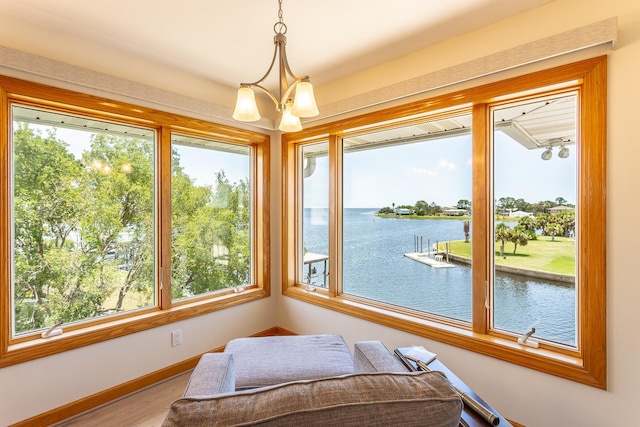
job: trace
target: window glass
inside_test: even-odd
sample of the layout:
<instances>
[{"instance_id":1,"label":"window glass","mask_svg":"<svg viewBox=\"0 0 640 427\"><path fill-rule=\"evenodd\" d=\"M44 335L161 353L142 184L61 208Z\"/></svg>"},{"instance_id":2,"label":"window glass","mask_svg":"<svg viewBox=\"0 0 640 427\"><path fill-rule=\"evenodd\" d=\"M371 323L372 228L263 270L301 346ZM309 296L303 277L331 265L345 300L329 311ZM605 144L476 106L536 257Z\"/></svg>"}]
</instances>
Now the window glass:
<instances>
[{"instance_id":1,"label":"window glass","mask_svg":"<svg viewBox=\"0 0 640 427\"><path fill-rule=\"evenodd\" d=\"M339 146L329 152L329 225L332 268L337 274L327 293L313 294L304 290L289 263L294 259L301 266L300 253L283 244L283 265L286 276L284 295L353 316L606 390L606 109L607 58L603 56L382 110L314 127L287 140L289 153L315 138L325 138ZM300 176L289 172L301 169L302 157L286 156L284 203L287 224L300 204Z\"/></svg>"},{"instance_id":2,"label":"window glass","mask_svg":"<svg viewBox=\"0 0 640 427\"><path fill-rule=\"evenodd\" d=\"M251 269L250 183L251 147L177 134L172 134L172 181L171 185L172 241L172 298L176 300L248 284L252 282Z\"/></svg>"},{"instance_id":3,"label":"window glass","mask_svg":"<svg viewBox=\"0 0 640 427\"><path fill-rule=\"evenodd\" d=\"M153 130L13 104L12 165L13 204L12 223L13 331L15 335L50 327L58 322L71 323L150 306L155 303L154 257L154 144L155 134Z\"/></svg>"},{"instance_id":4,"label":"window glass","mask_svg":"<svg viewBox=\"0 0 640 427\"><path fill-rule=\"evenodd\" d=\"M472 188L472 167L471 114L464 114L343 138L343 180L343 293L467 322L471 322L471 253L470 232Z\"/></svg>"},{"instance_id":5,"label":"window glass","mask_svg":"<svg viewBox=\"0 0 640 427\"><path fill-rule=\"evenodd\" d=\"M300 270L301 274L300 281L311 287L328 287L329 224L328 220L329 204L329 181L328 142L321 142L302 146L301 151L303 164L302 173L303 180L302 227L302 240L303 264Z\"/></svg>"},{"instance_id":6,"label":"window glass","mask_svg":"<svg viewBox=\"0 0 640 427\"><path fill-rule=\"evenodd\" d=\"M493 328L521 335L536 329L531 337L571 346L576 346L577 323L576 300L576 239L577 181L576 154L577 146L576 115L577 93L566 94L497 106L492 110L494 123L493 150L494 223L495 249L493 287Z\"/></svg>"}]
</instances>

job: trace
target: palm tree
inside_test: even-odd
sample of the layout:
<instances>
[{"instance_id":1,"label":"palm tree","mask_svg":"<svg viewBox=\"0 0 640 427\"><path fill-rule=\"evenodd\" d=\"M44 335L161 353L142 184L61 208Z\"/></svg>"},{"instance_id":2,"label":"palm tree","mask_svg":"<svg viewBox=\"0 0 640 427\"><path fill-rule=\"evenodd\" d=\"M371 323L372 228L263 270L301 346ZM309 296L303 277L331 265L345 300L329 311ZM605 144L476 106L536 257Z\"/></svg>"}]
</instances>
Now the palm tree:
<instances>
[{"instance_id":1,"label":"palm tree","mask_svg":"<svg viewBox=\"0 0 640 427\"><path fill-rule=\"evenodd\" d=\"M556 223L548 223L544 229L545 234L553 236L552 237L552 241L555 241L555 236L557 235L561 235L565 232L563 228L560 224Z\"/></svg>"},{"instance_id":2,"label":"palm tree","mask_svg":"<svg viewBox=\"0 0 640 427\"><path fill-rule=\"evenodd\" d=\"M501 223L496 226L495 231L495 240L501 243L500 249L500 253L503 258L504 256L504 246L506 241L509 241L509 228L505 223Z\"/></svg>"},{"instance_id":3,"label":"palm tree","mask_svg":"<svg viewBox=\"0 0 640 427\"><path fill-rule=\"evenodd\" d=\"M513 253L515 256L518 245L523 246L528 245L529 236L527 233L518 229L510 229L509 232L509 241L514 243L514 248Z\"/></svg>"}]
</instances>

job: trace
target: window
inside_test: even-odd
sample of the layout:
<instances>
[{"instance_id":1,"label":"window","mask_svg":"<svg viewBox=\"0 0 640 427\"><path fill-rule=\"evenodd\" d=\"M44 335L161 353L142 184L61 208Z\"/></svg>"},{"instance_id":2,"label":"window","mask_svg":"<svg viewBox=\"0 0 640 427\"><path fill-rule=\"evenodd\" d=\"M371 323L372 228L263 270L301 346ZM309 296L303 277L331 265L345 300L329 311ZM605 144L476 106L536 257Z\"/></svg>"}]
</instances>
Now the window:
<instances>
[{"instance_id":1,"label":"window","mask_svg":"<svg viewBox=\"0 0 640 427\"><path fill-rule=\"evenodd\" d=\"M606 58L589 60L321 126L286 136L283 259L296 259L296 264L285 263L284 295L593 386L606 388L605 291L605 192ZM306 197L299 199L295 197L318 183L328 189L326 220L322 234L329 239L323 247L329 278L327 287L305 281L303 253L285 237L289 234L305 238L310 222ZM326 163L320 175L298 173L311 156ZM313 149L319 137L327 141L328 149Z\"/></svg>"},{"instance_id":2,"label":"window","mask_svg":"<svg viewBox=\"0 0 640 427\"><path fill-rule=\"evenodd\" d=\"M177 134L172 134L172 300L178 300L230 288L238 289L251 283L250 178L250 147L225 143Z\"/></svg>"},{"instance_id":3,"label":"window","mask_svg":"<svg viewBox=\"0 0 640 427\"><path fill-rule=\"evenodd\" d=\"M85 117L15 104L11 108L13 128L12 140L13 202L12 230L13 266L13 327L12 335L16 336L50 327L59 322L68 324L152 306L156 300L154 272L154 195L155 187L154 148L155 130L90 119Z\"/></svg>"},{"instance_id":4,"label":"window","mask_svg":"<svg viewBox=\"0 0 640 427\"><path fill-rule=\"evenodd\" d=\"M409 124L394 124L388 129L342 137L343 165L342 251L343 268L342 289L344 295L355 296L465 322L471 322L471 265L468 261L453 268L449 247L452 236L464 241L465 229L468 233L472 192L471 171L471 113L456 113L440 118L415 119ZM472 241L466 239L469 252Z\"/></svg>"},{"instance_id":5,"label":"window","mask_svg":"<svg viewBox=\"0 0 640 427\"><path fill-rule=\"evenodd\" d=\"M302 203L302 257L303 265L300 271L301 275L297 280L306 284L308 289L312 290L317 286L328 288L329 273L328 268L328 255L329 229L328 216L329 210L328 141L305 145L301 147L303 168L302 169L302 192L303 196Z\"/></svg>"},{"instance_id":6,"label":"window","mask_svg":"<svg viewBox=\"0 0 640 427\"><path fill-rule=\"evenodd\" d=\"M577 320L576 303L579 290L576 286L576 246L579 242L575 220L578 215L576 154L582 144L577 139L577 91L535 98L527 97L523 101L514 100L489 107L493 120L493 208L495 244L492 275L493 293L493 330L520 335L531 332L530 338L523 342L535 345L541 340L577 348Z\"/></svg>"},{"instance_id":7,"label":"window","mask_svg":"<svg viewBox=\"0 0 640 427\"><path fill-rule=\"evenodd\" d=\"M0 288L2 341L0 351L0 367L64 351L236 305L269 295L269 264L264 255L268 246L268 136L101 99L3 77L1 81L3 101L1 142L0 209Z\"/></svg>"}]
</instances>

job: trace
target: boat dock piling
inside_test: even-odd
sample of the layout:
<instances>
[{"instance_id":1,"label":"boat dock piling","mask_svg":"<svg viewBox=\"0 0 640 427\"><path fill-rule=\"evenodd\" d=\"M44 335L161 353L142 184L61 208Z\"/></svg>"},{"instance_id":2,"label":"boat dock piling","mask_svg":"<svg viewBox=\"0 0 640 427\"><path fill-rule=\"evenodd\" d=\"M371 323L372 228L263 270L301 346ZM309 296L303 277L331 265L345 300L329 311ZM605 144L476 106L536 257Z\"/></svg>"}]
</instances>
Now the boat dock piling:
<instances>
[{"instance_id":1,"label":"boat dock piling","mask_svg":"<svg viewBox=\"0 0 640 427\"><path fill-rule=\"evenodd\" d=\"M411 259L436 268L448 267L452 267L455 265L449 263L450 242L444 242L444 251L440 251L440 242L436 240L432 247L431 240L427 238L427 251L425 254L423 247L423 236L414 235L414 252L405 254L405 256Z\"/></svg>"}]
</instances>

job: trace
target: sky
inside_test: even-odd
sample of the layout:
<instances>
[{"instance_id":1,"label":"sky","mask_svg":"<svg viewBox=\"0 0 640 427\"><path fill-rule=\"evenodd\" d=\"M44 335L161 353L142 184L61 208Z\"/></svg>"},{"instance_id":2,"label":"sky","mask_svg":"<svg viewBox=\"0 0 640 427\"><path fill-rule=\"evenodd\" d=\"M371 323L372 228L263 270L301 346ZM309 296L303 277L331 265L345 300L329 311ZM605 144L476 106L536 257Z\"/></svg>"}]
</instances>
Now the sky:
<instances>
[{"instance_id":1,"label":"sky","mask_svg":"<svg viewBox=\"0 0 640 427\"><path fill-rule=\"evenodd\" d=\"M343 161L345 174L343 182L344 206L348 208L380 208L388 206L412 205L421 200L441 206L455 206L460 199L472 200L471 136L467 135L417 143L392 146L385 148L346 153ZM572 204L576 203L576 162L574 146L570 146L570 156L564 159L557 157L557 147L551 159L547 161L540 159L541 150L529 150L501 132L495 134L495 163L494 184L495 198L508 197L521 198L531 203L562 197ZM179 152L182 166L197 185L214 185L216 172L223 170L230 182L237 182L250 174L248 156L180 145L173 145ZM328 157L318 157L315 173L304 181L304 207L328 207ZM56 135L70 144L69 150L78 156L88 148L89 132L58 128Z\"/></svg>"},{"instance_id":2,"label":"sky","mask_svg":"<svg viewBox=\"0 0 640 427\"><path fill-rule=\"evenodd\" d=\"M345 173L343 187L345 208L378 208L405 205L412 205L421 200L441 206L455 206L460 199L472 200L471 136L456 137L344 154L343 162ZM576 187L576 162L574 146L570 146L571 153L568 158L560 159L555 148L553 157L547 161L540 159L542 150L528 150L501 132L497 132L495 139L495 198L508 197L521 198L530 203L548 200L555 201L557 197L562 197L570 203L575 203ZM316 171L304 183L304 207L328 207L328 160L326 156L317 159Z\"/></svg>"},{"instance_id":3,"label":"sky","mask_svg":"<svg viewBox=\"0 0 640 427\"><path fill-rule=\"evenodd\" d=\"M214 150L205 150L201 147L193 147L175 144L173 148L177 150L180 158L180 163L186 173L192 178L195 185L204 186L215 186L217 172L223 171L230 182L234 183L249 177L250 169L249 157L245 155ZM92 132L63 128L56 128L56 137L69 144L68 150L73 153L75 157L79 159L83 151L88 150ZM44 129L44 127L31 125L35 128Z\"/></svg>"}]
</instances>

